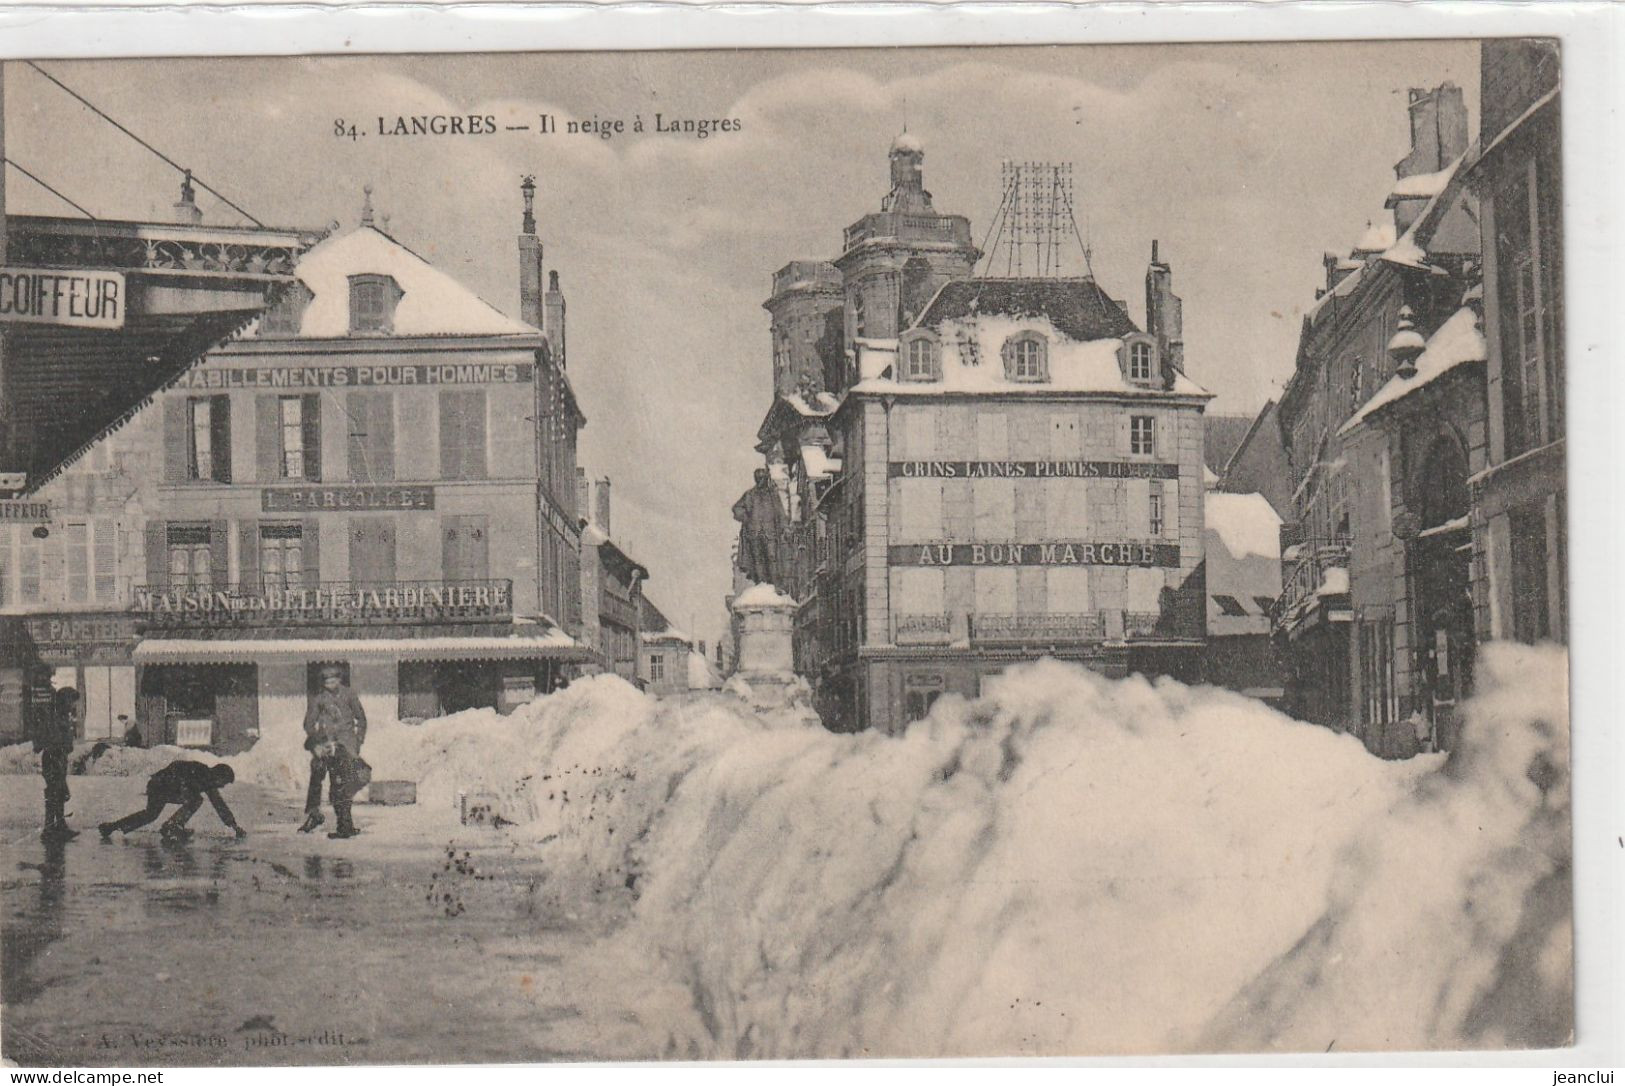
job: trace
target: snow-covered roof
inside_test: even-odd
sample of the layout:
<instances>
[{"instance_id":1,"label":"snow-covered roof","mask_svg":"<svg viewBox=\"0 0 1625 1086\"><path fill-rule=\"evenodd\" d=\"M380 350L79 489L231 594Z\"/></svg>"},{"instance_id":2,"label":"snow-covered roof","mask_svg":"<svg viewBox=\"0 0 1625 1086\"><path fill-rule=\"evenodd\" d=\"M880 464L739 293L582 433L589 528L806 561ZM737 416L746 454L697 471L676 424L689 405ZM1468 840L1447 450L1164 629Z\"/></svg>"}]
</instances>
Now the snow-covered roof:
<instances>
[{"instance_id":1,"label":"snow-covered roof","mask_svg":"<svg viewBox=\"0 0 1625 1086\"><path fill-rule=\"evenodd\" d=\"M1396 180L1390 194L1390 207L1393 201L1408 199L1430 199L1442 192L1447 185L1461 161L1460 157L1445 169L1433 173L1418 174Z\"/></svg>"},{"instance_id":2,"label":"snow-covered roof","mask_svg":"<svg viewBox=\"0 0 1625 1086\"><path fill-rule=\"evenodd\" d=\"M914 327L935 328L947 322L989 317L1043 321L1067 338L1080 342L1124 337L1139 330L1123 309L1091 278L1058 278L1018 277L1014 278L981 278L949 281L943 285L914 323Z\"/></svg>"},{"instance_id":3,"label":"snow-covered roof","mask_svg":"<svg viewBox=\"0 0 1625 1086\"><path fill-rule=\"evenodd\" d=\"M1355 245L1353 251L1357 253L1379 253L1391 247L1396 242L1396 227L1391 217L1383 221L1368 222L1365 231Z\"/></svg>"},{"instance_id":4,"label":"snow-covered roof","mask_svg":"<svg viewBox=\"0 0 1625 1086\"><path fill-rule=\"evenodd\" d=\"M841 404L838 397L827 391L818 391L813 393L810 399L799 393L792 393L781 397L787 404L801 415L815 418L828 416Z\"/></svg>"},{"instance_id":5,"label":"snow-covered roof","mask_svg":"<svg viewBox=\"0 0 1625 1086\"><path fill-rule=\"evenodd\" d=\"M923 142L915 135L904 130L892 142L891 148L892 152L920 153L924 152Z\"/></svg>"},{"instance_id":6,"label":"snow-covered roof","mask_svg":"<svg viewBox=\"0 0 1625 1086\"><path fill-rule=\"evenodd\" d=\"M1066 336L1044 316L1010 317L995 313L945 321L936 328L940 379L932 381L898 380L897 341L878 341L858 346L861 380L850 390L859 393L885 393L906 396L924 396L959 393L1052 394L1058 391L1153 395L1164 394L1164 390L1136 385L1126 378L1118 356L1124 342L1119 337L1079 341ZM1011 381L1006 376L1001 351L1006 340L1020 332L1038 332L1048 340L1048 380L1039 382ZM1176 373L1171 392L1189 396L1207 396L1208 392L1182 373Z\"/></svg>"},{"instance_id":7,"label":"snow-covered roof","mask_svg":"<svg viewBox=\"0 0 1625 1086\"><path fill-rule=\"evenodd\" d=\"M686 633L674 627L658 631L644 631L640 636L645 642L680 642L684 644L692 644L692 639Z\"/></svg>"},{"instance_id":8,"label":"snow-covered roof","mask_svg":"<svg viewBox=\"0 0 1625 1086\"><path fill-rule=\"evenodd\" d=\"M1450 317L1428 340L1426 349L1416 360L1417 373L1408 379L1397 375L1391 378L1339 429L1339 434L1346 434L1375 412L1415 392L1464 363L1486 361L1487 346L1477 323L1477 315L1472 309L1463 307Z\"/></svg>"},{"instance_id":9,"label":"snow-covered roof","mask_svg":"<svg viewBox=\"0 0 1625 1086\"><path fill-rule=\"evenodd\" d=\"M1277 560L1281 554L1279 544L1281 519L1267 499L1259 493L1231 493L1210 491L1204 496L1204 515L1206 529L1215 534L1228 552L1236 559L1258 556Z\"/></svg>"},{"instance_id":10,"label":"snow-covered roof","mask_svg":"<svg viewBox=\"0 0 1625 1086\"><path fill-rule=\"evenodd\" d=\"M841 471L841 459L830 456L826 448L814 443L800 446L800 455L806 475L809 479L825 479Z\"/></svg>"},{"instance_id":11,"label":"snow-covered roof","mask_svg":"<svg viewBox=\"0 0 1625 1086\"><path fill-rule=\"evenodd\" d=\"M401 292L392 321L393 336L493 335L541 335L538 329L507 316L376 227L364 226L317 244L298 261L295 275L312 294L303 312L300 337L333 338L349 336L349 276L371 274L391 276Z\"/></svg>"},{"instance_id":12,"label":"snow-covered roof","mask_svg":"<svg viewBox=\"0 0 1625 1086\"><path fill-rule=\"evenodd\" d=\"M1321 597L1346 594L1350 591L1349 572L1346 567L1329 566L1324 571L1322 581L1315 594Z\"/></svg>"}]
</instances>

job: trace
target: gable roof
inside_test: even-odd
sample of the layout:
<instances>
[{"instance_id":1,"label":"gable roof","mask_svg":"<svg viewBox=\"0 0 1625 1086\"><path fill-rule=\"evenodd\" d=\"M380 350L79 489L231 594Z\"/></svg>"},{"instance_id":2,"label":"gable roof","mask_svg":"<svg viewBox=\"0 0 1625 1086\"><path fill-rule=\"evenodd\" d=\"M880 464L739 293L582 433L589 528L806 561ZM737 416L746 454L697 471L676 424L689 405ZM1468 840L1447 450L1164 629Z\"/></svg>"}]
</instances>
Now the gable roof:
<instances>
[{"instance_id":1,"label":"gable roof","mask_svg":"<svg viewBox=\"0 0 1625 1086\"><path fill-rule=\"evenodd\" d=\"M1012 317L1046 317L1059 333L1080 342L1117 338L1140 331L1126 313L1090 278L981 278L946 282L919 317L913 327L932 327L949 320L962 319L982 314Z\"/></svg>"},{"instance_id":2,"label":"gable roof","mask_svg":"<svg viewBox=\"0 0 1625 1086\"><path fill-rule=\"evenodd\" d=\"M300 334L302 338L336 338L349 336L349 276L376 273L393 278L402 293L393 317L393 336L504 335L540 336L540 330L504 314L396 240L372 226L364 226L316 245L299 260L294 273L312 295L303 312Z\"/></svg>"},{"instance_id":3,"label":"gable roof","mask_svg":"<svg viewBox=\"0 0 1625 1086\"><path fill-rule=\"evenodd\" d=\"M1256 417L1223 415L1216 414L1203 416L1204 440L1204 463L1215 472L1222 475L1226 466L1236 450L1240 448L1256 421Z\"/></svg>"}]
</instances>

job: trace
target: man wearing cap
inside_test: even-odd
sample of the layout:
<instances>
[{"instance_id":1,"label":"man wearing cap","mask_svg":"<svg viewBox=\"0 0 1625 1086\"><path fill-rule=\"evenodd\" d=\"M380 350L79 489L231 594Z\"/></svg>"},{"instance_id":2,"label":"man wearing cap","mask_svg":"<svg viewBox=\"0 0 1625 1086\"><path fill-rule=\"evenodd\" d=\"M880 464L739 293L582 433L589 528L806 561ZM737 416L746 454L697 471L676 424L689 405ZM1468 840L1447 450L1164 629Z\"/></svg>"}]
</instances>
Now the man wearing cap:
<instances>
[{"instance_id":1,"label":"man wearing cap","mask_svg":"<svg viewBox=\"0 0 1625 1086\"><path fill-rule=\"evenodd\" d=\"M332 838L349 838L359 833L351 818L350 768L359 756L367 728L366 715L358 697L343 681L343 668L329 665L321 670L322 687L310 702L304 722L307 744L312 753L306 799L306 818L299 832L311 832L324 822L321 810L321 786L324 775L329 779L329 796L338 824Z\"/></svg>"}]
</instances>

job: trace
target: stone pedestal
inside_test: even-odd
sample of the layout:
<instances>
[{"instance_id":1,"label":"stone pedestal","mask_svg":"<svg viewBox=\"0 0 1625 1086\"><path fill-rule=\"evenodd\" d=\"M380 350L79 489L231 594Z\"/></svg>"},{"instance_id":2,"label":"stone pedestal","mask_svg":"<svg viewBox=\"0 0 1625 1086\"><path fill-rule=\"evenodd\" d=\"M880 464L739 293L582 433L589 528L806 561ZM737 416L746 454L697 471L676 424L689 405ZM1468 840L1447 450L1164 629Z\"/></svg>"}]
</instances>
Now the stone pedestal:
<instances>
[{"instance_id":1,"label":"stone pedestal","mask_svg":"<svg viewBox=\"0 0 1625 1086\"><path fill-rule=\"evenodd\" d=\"M793 635L796 601L769 585L757 584L741 592L732 605L738 628L737 667L728 687L756 705L786 704L800 684L794 671Z\"/></svg>"}]
</instances>

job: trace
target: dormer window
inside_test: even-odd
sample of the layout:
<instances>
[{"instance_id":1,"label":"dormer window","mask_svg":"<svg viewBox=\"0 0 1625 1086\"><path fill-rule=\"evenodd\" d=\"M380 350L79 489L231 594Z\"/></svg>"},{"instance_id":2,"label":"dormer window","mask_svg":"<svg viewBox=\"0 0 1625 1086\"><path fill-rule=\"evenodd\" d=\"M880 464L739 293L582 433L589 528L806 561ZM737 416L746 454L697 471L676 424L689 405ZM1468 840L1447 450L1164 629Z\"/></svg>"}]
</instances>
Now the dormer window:
<instances>
[{"instance_id":1,"label":"dormer window","mask_svg":"<svg viewBox=\"0 0 1625 1086\"><path fill-rule=\"evenodd\" d=\"M402 293L392 277L378 274L362 274L349 276L350 294L350 334L387 334L392 332L394 312Z\"/></svg>"},{"instance_id":2,"label":"dormer window","mask_svg":"<svg viewBox=\"0 0 1625 1086\"><path fill-rule=\"evenodd\" d=\"M941 379L940 357L936 340L929 332L920 331L908 334L902 342L902 376L905 381L937 381Z\"/></svg>"},{"instance_id":3,"label":"dormer window","mask_svg":"<svg viewBox=\"0 0 1625 1086\"><path fill-rule=\"evenodd\" d=\"M1041 334L1034 332L1023 332L1010 337L1004 344L1002 350L1007 380L1017 382L1042 382L1048 380L1047 340Z\"/></svg>"},{"instance_id":4,"label":"dormer window","mask_svg":"<svg viewBox=\"0 0 1625 1086\"><path fill-rule=\"evenodd\" d=\"M262 315L257 335L271 337L290 337L301 333L303 312L312 296L310 291L303 284L296 281L285 290L275 304Z\"/></svg>"},{"instance_id":5,"label":"dormer window","mask_svg":"<svg viewBox=\"0 0 1625 1086\"><path fill-rule=\"evenodd\" d=\"M1156 382L1158 375L1157 350L1155 342L1148 337L1138 337L1126 342L1121 353L1125 377L1131 383L1139 385L1151 385Z\"/></svg>"}]
</instances>

